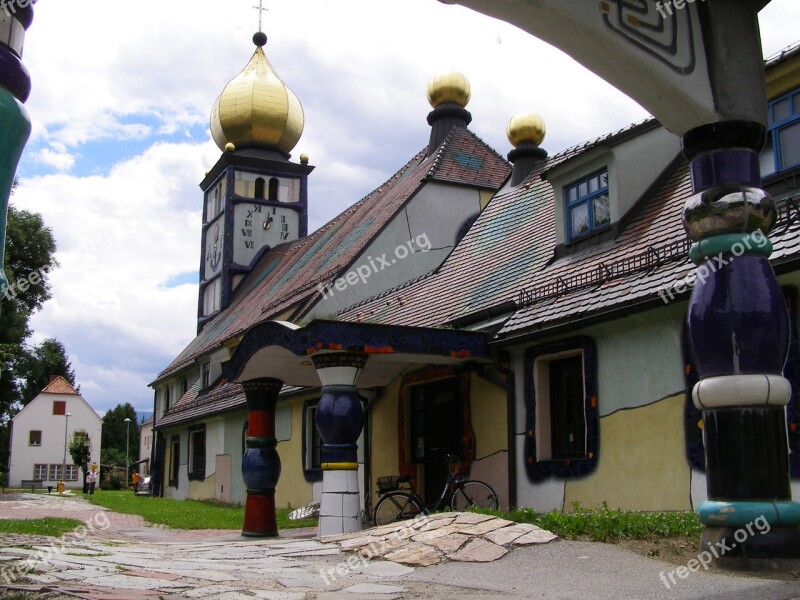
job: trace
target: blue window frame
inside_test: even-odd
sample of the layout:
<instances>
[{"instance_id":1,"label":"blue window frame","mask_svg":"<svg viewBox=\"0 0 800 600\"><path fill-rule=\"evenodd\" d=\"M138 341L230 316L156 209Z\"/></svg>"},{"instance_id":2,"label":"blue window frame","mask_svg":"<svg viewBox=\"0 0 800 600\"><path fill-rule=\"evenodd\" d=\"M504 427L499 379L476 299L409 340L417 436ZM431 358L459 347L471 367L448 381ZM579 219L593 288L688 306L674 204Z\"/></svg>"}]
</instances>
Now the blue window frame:
<instances>
[{"instance_id":1,"label":"blue window frame","mask_svg":"<svg viewBox=\"0 0 800 600\"><path fill-rule=\"evenodd\" d=\"M769 140L767 146L761 155L762 176L766 176L786 170L800 165L800 90L796 90L769 103Z\"/></svg>"},{"instance_id":2,"label":"blue window frame","mask_svg":"<svg viewBox=\"0 0 800 600\"><path fill-rule=\"evenodd\" d=\"M608 190L608 173L605 169L586 178L580 180L566 187L564 191L567 209L567 222L568 236L571 241L605 228L611 224Z\"/></svg>"}]
</instances>

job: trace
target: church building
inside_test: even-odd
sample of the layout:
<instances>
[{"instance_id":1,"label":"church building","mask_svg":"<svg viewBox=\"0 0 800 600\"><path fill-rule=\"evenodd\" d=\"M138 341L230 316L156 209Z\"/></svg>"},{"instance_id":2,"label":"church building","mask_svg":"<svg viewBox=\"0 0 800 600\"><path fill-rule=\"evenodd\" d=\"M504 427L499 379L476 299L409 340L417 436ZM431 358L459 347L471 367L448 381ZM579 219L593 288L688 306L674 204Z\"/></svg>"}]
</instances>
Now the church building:
<instances>
[{"instance_id":1,"label":"church building","mask_svg":"<svg viewBox=\"0 0 800 600\"><path fill-rule=\"evenodd\" d=\"M303 107L266 59L264 34L258 33L251 62L224 88L211 113L211 134L223 154L204 179L197 336L155 379L153 490L158 495L246 504L244 535L274 535L274 508L321 502L320 534L351 532L366 523L377 498L377 477L408 474L424 498L435 501L445 478L444 454L460 455L462 472L493 486L502 506L528 506L540 511L601 504L628 510L691 510L707 498L701 412L691 392L699 377L686 338L686 306L696 279L680 214L692 188L690 171L678 138L652 119L551 155L544 149L545 123L532 112L512 117L507 130L512 148L506 159L470 131L470 84L462 74L435 75L428 85L430 138L421 150L375 190L314 232L308 232L308 178L314 176L307 156L290 159L303 130ZM791 318L792 345L784 376L791 384L787 437L792 488L800 493L800 357L797 334L800 135L800 47L793 47L766 62L770 118L769 140L760 157L764 188L771 196L749 250L770 256Z\"/></svg>"}]
</instances>

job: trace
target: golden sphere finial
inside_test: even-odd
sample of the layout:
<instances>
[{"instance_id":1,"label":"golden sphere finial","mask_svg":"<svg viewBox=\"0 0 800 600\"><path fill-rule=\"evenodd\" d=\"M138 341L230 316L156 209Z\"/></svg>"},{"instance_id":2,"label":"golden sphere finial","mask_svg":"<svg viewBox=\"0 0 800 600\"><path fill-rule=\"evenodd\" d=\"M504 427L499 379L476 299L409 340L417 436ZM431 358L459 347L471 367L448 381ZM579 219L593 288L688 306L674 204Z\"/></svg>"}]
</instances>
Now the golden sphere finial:
<instances>
[{"instance_id":1,"label":"golden sphere finial","mask_svg":"<svg viewBox=\"0 0 800 600\"><path fill-rule=\"evenodd\" d=\"M464 108L469 102L471 95L471 88L468 80L461 72L452 71L451 72L441 73L434 76L430 79L427 89L427 98L433 108L435 108L446 102L453 102Z\"/></svg>"},{"instance_id":2,"label":"golden sphere finial","mask_svg":"<svg viewBox=\"0 0 800 600\"><path fill-rule=\"evenodd\" d=\"M538 114L531 112L525 112L515 115L509 122L507 128L507 135L510 143L515 147L517 147L524 143L529 143L539 146L545 138L546 134L546 127L544 121Z\"/></svg>"},{"instance_id":3,"label":"golden sphere finial","mask_svg":"<svg viewBox=\"0 0 800 600\"><path fill-rule=\"evenodd\" d=\"M226 151L224 152L231 152L235 151L235 144L228 142L225 146L224 150Z\"/></svg>"},{"instance_id":4,"label":"golden sphere finial","mask_svg":"<svg viewBox=\"0 0 800 600\"><path fill-rule=\"evenodd\" d=\"M309 163L309 158L308 154L304 153L302 153L299 158L301 163L305 165Z\"/></svg>"}]
</instances>

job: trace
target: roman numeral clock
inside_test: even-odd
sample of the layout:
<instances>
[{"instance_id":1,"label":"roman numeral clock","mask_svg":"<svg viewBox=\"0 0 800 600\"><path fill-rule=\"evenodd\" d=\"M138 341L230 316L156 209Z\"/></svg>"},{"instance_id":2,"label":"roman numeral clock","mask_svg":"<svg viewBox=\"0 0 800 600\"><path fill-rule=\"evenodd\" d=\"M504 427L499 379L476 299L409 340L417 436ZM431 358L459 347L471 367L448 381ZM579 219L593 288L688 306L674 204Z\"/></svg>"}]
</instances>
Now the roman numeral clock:
<instances>
[{"instance_id":1,"label":"roman numeral clock","mask_svg":"<svg viewBox=\"0 0 800 600\"><path fill-rule=\"evenodd\" d=\"M257 172L247 171L228 164L215 181L209 182L212 171L201 186L210 183L205 193L199 316L201 324L228 306L241 283L270 249L298 239L307 234L307 181L304 173L286 173L287 170L311 170L306 164L284 163L282 173ZM231 152L222 156L228 162L238 162Z\"/></svg>"}]
</instances>

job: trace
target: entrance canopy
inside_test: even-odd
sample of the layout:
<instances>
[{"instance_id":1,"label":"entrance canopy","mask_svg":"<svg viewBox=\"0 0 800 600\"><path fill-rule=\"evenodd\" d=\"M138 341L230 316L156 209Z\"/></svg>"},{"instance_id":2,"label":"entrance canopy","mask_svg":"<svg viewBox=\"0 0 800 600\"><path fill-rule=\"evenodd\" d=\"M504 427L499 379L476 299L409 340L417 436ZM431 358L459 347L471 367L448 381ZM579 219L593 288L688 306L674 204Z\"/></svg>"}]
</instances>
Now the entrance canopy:
<instances>
[{"instance_id":1,"label":"entrance canopy","mask_svg":"<svg viewBox=\"0 0 800 600\"><path fill-rule=\"evenodd\" d=\"M260 324L247 331L230 360L223 364L223 376L231 383L263 378L275 378L289 385L308 387L320 385L320 379L310 357L319 353L342 352L362 353L369 357L358 383L359 388L382 387L387 385L411 364L436 364L449 365L490 362L488 351L488 337L485 333L452 330L317 320L304 327L285 322L269 321Z\"/></svg>"}]
</instances>

